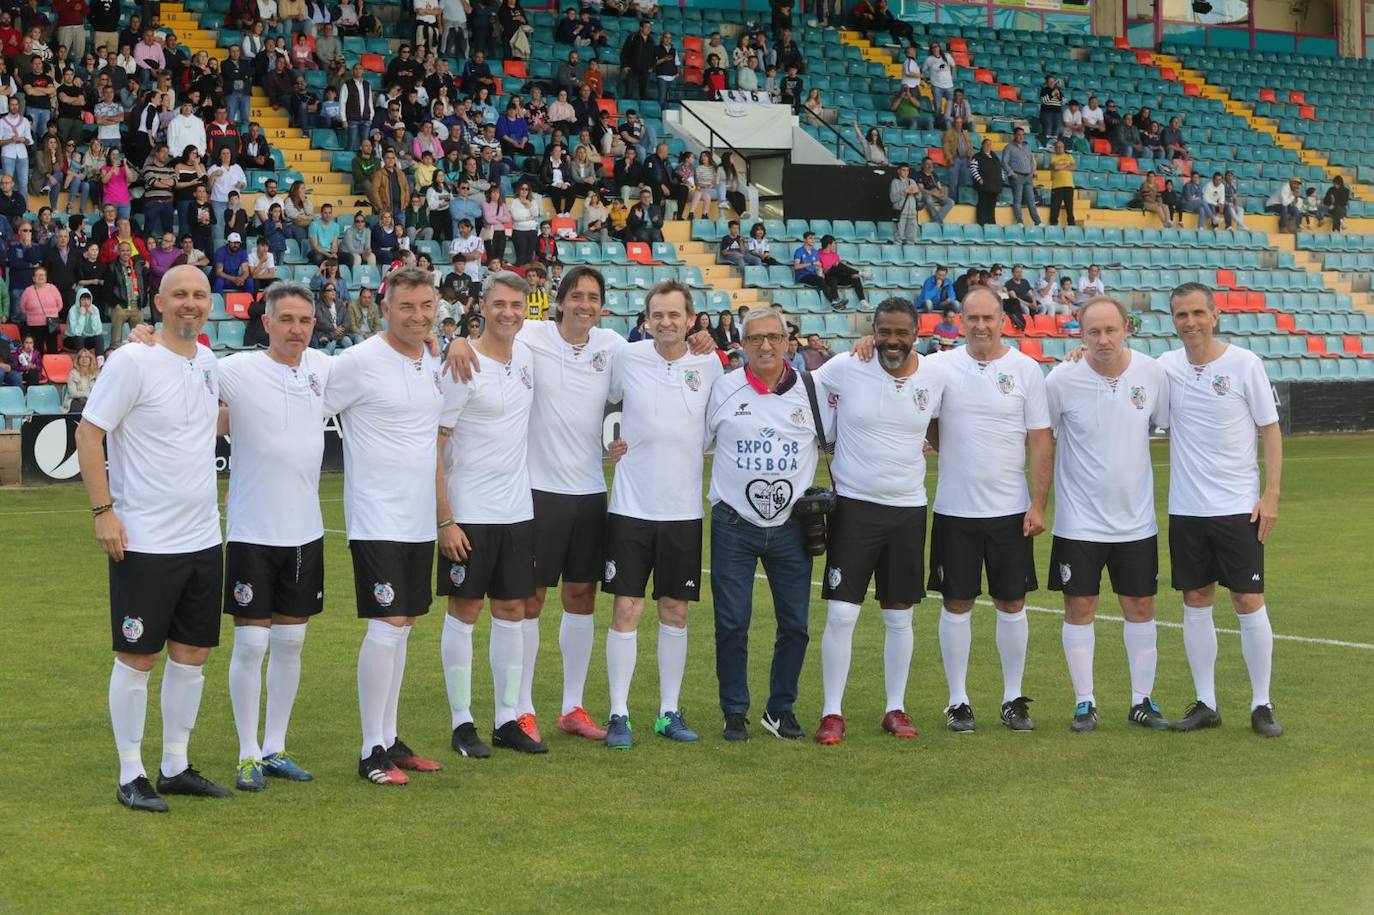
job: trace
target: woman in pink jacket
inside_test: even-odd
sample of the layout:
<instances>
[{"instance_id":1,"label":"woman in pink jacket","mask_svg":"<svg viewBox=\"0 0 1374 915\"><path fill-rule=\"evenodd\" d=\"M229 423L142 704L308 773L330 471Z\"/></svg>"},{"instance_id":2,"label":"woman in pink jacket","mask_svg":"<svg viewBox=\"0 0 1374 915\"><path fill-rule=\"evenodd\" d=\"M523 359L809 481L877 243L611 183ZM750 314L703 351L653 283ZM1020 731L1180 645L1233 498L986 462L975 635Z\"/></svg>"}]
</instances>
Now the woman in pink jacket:
<instances>
[{"instance_id":1,"label":"woman in pink jacket","mask_svg":"<svg viewBox=\"0 0 1374 915\"><path fill-rule=\"evenodd\" d=\"M63 304L61 291L54 285L47 282L47 275L44 267L36 265L33 269L33 283L23 291L20 301L20 309L24 317L26 335L31 335L35 342L35 348L44 353L57 353L57 324L53 323L54 329L50 334L48 327L50 319L59 322Z\"/></svg>"}]
</instances>

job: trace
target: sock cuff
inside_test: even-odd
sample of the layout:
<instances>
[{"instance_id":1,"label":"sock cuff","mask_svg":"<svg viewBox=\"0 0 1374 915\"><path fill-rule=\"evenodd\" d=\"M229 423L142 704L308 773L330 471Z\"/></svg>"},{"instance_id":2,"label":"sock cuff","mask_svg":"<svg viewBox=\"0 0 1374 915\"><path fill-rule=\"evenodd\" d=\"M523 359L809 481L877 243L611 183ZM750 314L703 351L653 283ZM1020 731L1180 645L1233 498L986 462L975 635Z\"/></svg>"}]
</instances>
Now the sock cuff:
<instances>
[{"instance_id":1,"label":"sock cuff","mask_svg":"<svg viewBox=\"0 0 1374 915\"><path fill-rule=\"evenodd\" d=\"M275 624L269 628L272 641L303 642L306 636L307 623L298 624Z\"/></svg>"},{"instance_id":2,"label":"sock cuff","mask_svg":"<svg viewBox=\"0 0 1374 915\"><path fill-rule=\"evenodd\" d=\"M234 646L244 645L252 647L265 647L268 643L271 636L271 631L270 627L254 626L237 626L234 630Z\"/></svg>"},{"instance_id":3,"label":"sock cuff","mask_svg":"<svg viewBox=\"0 0 1374 915\"><path fill-rule=\"evenodd\" d=\"M667 636L675 638L685 638L688 633L687 627L676 627L670 626L664 623L660 622L659 627L660 636Z\"/></svg>"},{"instance_id":4,"label":"sock cuff","mask_svg":"<svg viewBox=\"0 0 1374 915\"><path fill-rule=\"evenodd\" d=\"M861 610L858 604L835 600L828 600L827 605L827 621L833 619L839 622L852 624L858 620Z\"/></svg>"},{"instance_id":5,"label":"sock cuff","mask_svg":"<svg viewBox=\"0 0 1374 915\"><path fill-rule=\"evenodd\" d=\"M523 628L524 620L507 620L492 618L492 624L493 630L498 629L512 630L516 632L522 632Z\"/></svg>"},{"instance_id":6,"label":"sock cuff","mask_svg":"<svg viewBox=\"0 0 1374 915\"><path fill-rule=\"evenodd\" d=\"M1184 617L1186 621L1204 622L1212 620L1213 616L1213 606L1193 607L1185 605L1184 610Z\"/></svg>"},{"instance_id":7,"label":"sock cuff","mask_svg":"<svg viewBox=\"0 0 1374 915\"><path fill-rule=\"evenodd\" d=\"M1023 608L1022 610L1012 613L999 610L996 611L997 621L1007 623L1018 623L1027 619L1027 611Z\"/></svg>"},{"instance_id":8,"label":"sock cuff","mask_svg":"<svg viewBox=\"0 0 1374 915\"><path fill-rule=\"evenodd\" d=\"M942 607L940 617L941 622L958 625L971 624L972 612L960 614L953 613L945 607Z\"/></svg>"},{"instance_id":9,"label":"sock cuff","mask_svg":"<svg viewBox=\"0 0 1374 915\"><path fill-rule=\"evenodd\" d=\"M131 676L140 679L146 684L151 674L151 670L141 670L125 663L116 657L114 660L114 669L123 671L125 676Z\"/></svg>"},{"instance_id":10,"label":"sock cuff","mask_svg":"<svg viewBox=\"0 0 1374 915\"><path fill-rule=\"evenodd\" d=\"M1124 631L1128 633L1141 633L1157 631L1157 622L1152 620L1141 622L1135 622L1127 620L1123 624Z\"/></svg>"},{"instance_id":11,"label":"sock cuff","mask_svg":"<svg viewBox=\"0 0 1374 915\"><path fill-rule=\"evenodd\" d=\"M1065 635L1086 634L1093 632L1095 628L1093 622L1082 624L1076 624L1066 621L1062 624Z\"/></svg>"},{"instance_id":12,"label":"sock cuff","mask_svg":"<svg viewBox=\"0 0 1374 915\"><path fill-rule=\"evenodd\" d=\"M471 635L475 628L475 624L467 623L449 614L445 614L444 629L458 633Z\"/></svg>"},{"instance_id":13,"label":"sock cuff","mask_svg":"<svg viewBox=\"0 0 1374 915\"><path fill-rule=\"evenodd\" d=\"M613 629L607 629L607 635L608 639L613 639L625 641L633 641L637 639L637 630L633 630L626 632Z\"/></svg>"},{"instance_id":14,"label":"sock cuff","mask_svg":"<svg viewBox=\"0 0 1374 915\"><path fill-rule=\"evenodd\" d=\"M522 631L533 631L538 632L540 628L540 619L536 617L534 618L528 618L522 621Z\"/></svg>"},{"instance_id":15,"label":"sock cuff","mask_svg":"<svg viewBox=\"0 0 1374 915\"><path fill-rule=\"evenodd\" d=\"M1238 614L1238 624L1241 629L1261 628L1269 624L1267 612L1267 606L1263 605L1253 613L1245 614Z\"/></svg>"},{"instance_id":16,"label":"sock cuff","mask_svg":"<svg viewBox=\"0 0 1374 915\"><path fill-rule=\"evenodd\" d=\"M390 645L399 642L406 627L399 627L378 619L370 619L368 623L365 639L370 639L376 642L381 642Z\"/></svg>"},{"instance_id":17,"label":"sock cuff","mask_svg":"<svg viewBox=\"0 0 1374 915\"><path fill-rule=\"evenodd\" d=\"M593 630L595 622L594 614L578 614L570 612L565 609L562 616L561 625L571 628Z\"/></svg>"},{"instance_id":18,"label":"sock cuff","mask_svg":"<svg viewBox=\"0 0 1374 915\"><path fill-rule=\"evenodd\" d=\"M914 610L909 608L904 610L900 609L883 609L882 614L885 625L891 628L894 626L901 628L907 628L910 626L914 616Z\"/></svg>"},{"instance_id":19,"label":"sock cuff","mask_svg":"<svg viewBox=\"0 0 1374 915\"><path fill-rule=\"evenodd\" d=\"M203 667L195 665L186 665L175 661L168 657L166 661L166 668L165 675L174 673L179 676L193 677L198 676L203 677Z\"/></svg>"}]
</instances>

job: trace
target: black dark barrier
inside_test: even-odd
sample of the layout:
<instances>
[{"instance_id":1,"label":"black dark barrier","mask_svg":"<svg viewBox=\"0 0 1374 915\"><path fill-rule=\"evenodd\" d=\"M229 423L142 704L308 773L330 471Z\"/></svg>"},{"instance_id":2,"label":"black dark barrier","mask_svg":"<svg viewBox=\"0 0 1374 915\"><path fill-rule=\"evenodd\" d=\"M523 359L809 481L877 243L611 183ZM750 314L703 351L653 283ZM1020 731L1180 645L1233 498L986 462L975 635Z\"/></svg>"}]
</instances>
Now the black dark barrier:
<instances>
[{"instance_id":1,"label":"black dark barrier","mask_svg":"<svg viewBox=\"0 0 1374 915\"><path fill-rule=\"evenodd\" d=\"M31 416L21 429L21 481L26 484L79 481L80 477L74 437L80 416L61 414ZM325 444L322 469L328 472L343 470L342 442L338 417L330 417L325 425ZM607 405L603 428L603 448L619 435L620 408ZM231 459L231 443L228 437L219 437L216 442L216 466L219 473L228 473Z\"/></svg>"},{"instance_id":2,"label":"black dark barrier","mask_svg":"<svg viewBox=\"0 0 1374 915\"><path fill-rule=\"evenodd\" d=\"M861 166L831 166L790 164L784 167L784 197L786 213L789 219L839 219L881 221L893 221L894 212L889 201L888 189L896 170Z\"/></svg>"},{"instance_id":3,"label":"black dark barrier","mask_svg":"<svg viewBox=\"0 0 1374 915\"><path fill-rule=\"evenodd\" d=\"M1276 386L1279 396L1281 420L1286 420L1283 426L1284 432L1301 433L1374 430L1374 382L1368 381L1287 382Z\"/></svg>"}]
</instances>

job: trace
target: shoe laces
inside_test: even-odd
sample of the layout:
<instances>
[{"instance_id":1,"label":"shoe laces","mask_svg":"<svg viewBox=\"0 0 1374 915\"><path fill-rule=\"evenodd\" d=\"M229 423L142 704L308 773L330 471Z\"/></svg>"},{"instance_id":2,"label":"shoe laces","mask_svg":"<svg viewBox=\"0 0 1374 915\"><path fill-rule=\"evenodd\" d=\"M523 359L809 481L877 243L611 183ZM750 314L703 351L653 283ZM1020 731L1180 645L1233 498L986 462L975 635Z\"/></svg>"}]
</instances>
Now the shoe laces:
<instances>
[{"instance_id":1,"label":"shoe laces","mask_svg":"<svg viewBox=\"0 0 1374 915\"><path fill-rule=\"evenodd\" d=\"M285 765L296 766L297 762L293 755L287 751L283 750L272 755L272 764L279 766Z\"/></svg>"},{"instance_id":2,"label":"shoe laces","mask_svg":"<svg viewBox=\"0 0 1374 915\"><path fill-rule=\"evenodd\" d=\"M1078 703L1075 707L1075 717L1084 716L1090 714L1093 708L1093 703L1086 701Z\"/></svg>"},{"instance_id":3,"label":"shoe laces","mask_svg":"<svg viewBox=\"0 0 1374 915\"><path fill-rule=\"evenodd\" d=\"M258 759L250 758L246 758L238 763L236 771L239 776L244 777L256 776L263 765L263 761Z\"/></svg>"},{"instance_id":4,"label":"shoe laces","mask_svg":"<svg viewBox=\"0 0 1374 915\"><path fill-rule=\"evenodd\" d=\"M911 720L909 715L903 710L895 710L891 712L895 721L901 724L909 726L911 725Z\"/></svg>"},{"instance_id":5,"label":"shoe laces","mask_svg":"<svg viewBox=\"0 0 1374 915\"><path fill-rule=\"evenodd\" d=\"M1187 718L1201 711L1206 705L1200 700L1196 700L1186 708L1184 717Z\"/></svg>"},{"instance_id":6,"label":"shoe laces","mask_svg":"<svg viewBox=\"0 0 1374 915\"><path fill-rule=\"evenodd\" d=\"M386 755L391 756L404 758L416 755L398 736L392 746L386 750Z\"/></svg>"},{"instance_id":7,"label":"shoe laces","mask_svg":"<svg viewBox=\"0 0 1374 915\"><path fill-rule=\"evenodd\" d=\"M778 717L779 724L785 727L798 728L799 724L793 712L790 710L781 713Z\"/></svg>"},{"instance_id":8,"label":"shoe laces","mask_svg":"<svg viewBox=\"0 0 1374 915\"><path fill-rule=\"evenodd\" d=\"M1008 711L1019 716L1028 717L1028 704L1033 701L1029 697L1021 696L1007 702Z\"/></svg>"}]
</instances>

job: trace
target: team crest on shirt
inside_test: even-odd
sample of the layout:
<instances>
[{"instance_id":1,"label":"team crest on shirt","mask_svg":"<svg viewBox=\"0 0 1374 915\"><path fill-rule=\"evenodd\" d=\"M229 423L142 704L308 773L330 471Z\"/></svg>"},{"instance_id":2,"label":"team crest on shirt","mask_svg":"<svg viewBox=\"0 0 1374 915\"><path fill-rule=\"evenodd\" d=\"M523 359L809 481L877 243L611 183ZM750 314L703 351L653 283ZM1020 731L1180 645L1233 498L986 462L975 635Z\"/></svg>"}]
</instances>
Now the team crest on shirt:
<instances>
[{"instance_id":1,"label":"team crest on shirt","mask_svg":"<svg viewBox=\"0 0 1374 915\"><path fill-rule=\"evenodd\" d=\"M926 412L929 407L929 393L927 388L918 388L913 391L912 398L917 409L921 412Z\"/></svg>"},{"instance_id":2,"label":"team crest on shirt","mask_svg":"<svg viewBox=\"0 0 1374 915\"><path fill-rule=\"evenodd\" d=\"M202 375L203 381L207 391L213 395L215 394L215 390L211 371L207 369L202 369Z\"/></svg>"},{"instance_id":3,"label":"team crest on shirt","mask_svg":"<svg viewBox=\"0 0 1374 915\"><path fill-rule=\"evenodd\" d=\"M437 370L432 371L432 380L436 393L442 393L442 388L440 372Z\"/></svg>"},{"instance_id":4,"label":"team crest on shirt","mask_svg":"<svg viewBox=\"0 0 1374 915\"><path fill-rule=\"evenodd\" d=\"M233 596L237 604L242 607L245 607L252 603L254 595L254 591L251 583L236 582L233 591Z\"/></svg>"},{"instance_id":5,"label":"team crest on shirt","mask_svg":"<svg viewBox=\"0 0 1374 915\"><path fill-rule=\"evenodd\" d=\"M607 560L604 569L604 580L609 582L615 578L617 570L616 563L612 560Z\"/></svg>"},{"instance_id":6,"label":"team crest on shirt","mask_svg":"<svg viewBox=\"0 0 1374 915\"><path fill-rule=\"evenodd\" d=\"M591 356L591 364L594 370L599 373L605 372L609 361L605 350L598 350Z\"/></svg>"},{"instance_id":7,"label":"team crest on shirt","mask_svg":"<svg viewBox=\"0 0 1374 915\"><path fill-rule=\"evenodd\" d=\"M1225 396L1231 389L1229 375L1214 375L1211 382L1211 386L1214 392L1219 396Z\"/></svg>"},{"instance_id":8,"label":"team crest on shirt","mask_svg":"<svg viewBox=\"0 0 1374 915\"><path fill-rule=\"evenodd\" d=\"M524 386L528 389L532 389L532 378L529 367L522 365L519 370L518 375L519 379Z\"/></svg>"},{"instance_id":9,"label":"team crest on shirt","mask_svg":"<svg viewBox=\"0 0 1374 915\"><path fill-rule=\"evenodd\" d=\"M701 377L699 371L693 370L688 370L684 372L684 381L686 385L691 391L696 392L700 390L701 384Z\"/></svg>"},{"instance_id":10,"label":"team crest on shirt","mask_svg":"<svg viewBox=\"0 0 1374 915\"><path fill-rule=\"evenodd\" d=\"M1060 563L1059 568L1061 584L1067 584L1071 578L1071 569L1068 563Z\"/></svg>"},{"instance_id":11,"label":"team crest on shirt","mask_svg":"<svg viewBox=\"0 0 1374 915\"><path fill-rule=\"evenodd\" d=\"M142 618L125 616L122 622L121 631L124 639L129 642L137 642L144 632L145 628Z\"/></svg>"},{"instance_id":12,"label":"team crest on shirt","mask_svg":"<svg viewBox=\"0 0 1374 915\"><path fill-rule=\"evenodd\" d=\"M312 372L307 377L308 386L314 395L318 397L321 396L321 387L318 375Z\"/></svg>"},{"instance_id":13,"label":"team crest on shirt","mask_svg":"<svg viewBox=\"0 0 1374 915\"><path fill-rule=\"evenodd\" d=\"M395 592L393 586L388 582L375 582L373 592L374 599L378 605L384 608L390 607L395 599Z\"/></svg>"},{"instance_id":14,"label":"team crest on shirt","mask_svg":"<svg viewBox=\"0 0 1374 915\"><path fill-rule=\"evenodd\" d=\"M1129 394L1131 403L1139 410L1143 410L1147 402L1146 392L1144 386L1137 385L1131 387Z\"/></svg>"},{"instance_id":15,"label":"team crest on shirt","mask_svg":"<svg viewBox=\"0 0 1374 915\"><path fill-rule=\"evenodd\" d=\"M832 566L827 569L826 579L828 587L832 589L838 588L842 579L842 574L839 568Z\"/></svg>"},{"instance_id":16,"label":"team crest on shirt","mask_svg":"<svg viewBox=\"0 0 1374 915\"><path fill-rule=\"evenodd\" d=\"M451 583L456 587L461 587L466 578L466 568L464 564L456 563L451 565L449 576Z\"/></svg>"},{"instance_id":17,"label":"team crest on shirt","mask_svg":"<svg viewBox=\"0 0 1374 915\"><path fill-rule=\"evenodd\" d=\"M806 421L805 412L800 408L796 408L789 416L789 421L798 426L804 426Z\"/></svg>"},{"instance_id":18,"label":"team crest on shirt","mask_svg":"<svg viewBox=\"0 0 1374 915\"><path fill-rule=\"evenodd\" d=\"M1015 387L1015 380L1014 376L999 371L996 375L996 385L999 392L1005 395L1011 393Z\"/></svg>"}]
</instances>

